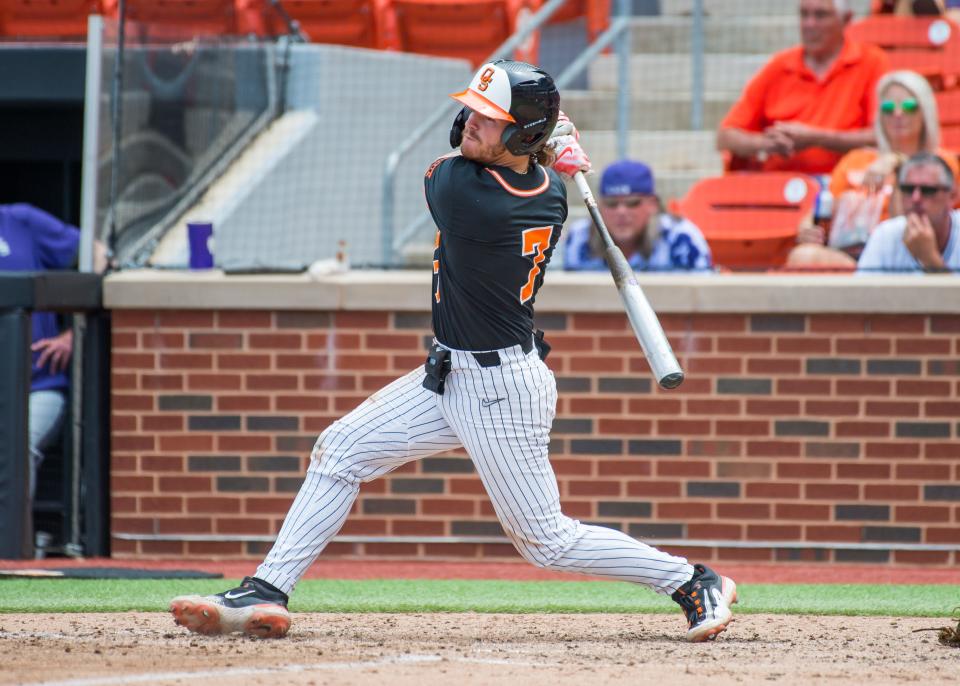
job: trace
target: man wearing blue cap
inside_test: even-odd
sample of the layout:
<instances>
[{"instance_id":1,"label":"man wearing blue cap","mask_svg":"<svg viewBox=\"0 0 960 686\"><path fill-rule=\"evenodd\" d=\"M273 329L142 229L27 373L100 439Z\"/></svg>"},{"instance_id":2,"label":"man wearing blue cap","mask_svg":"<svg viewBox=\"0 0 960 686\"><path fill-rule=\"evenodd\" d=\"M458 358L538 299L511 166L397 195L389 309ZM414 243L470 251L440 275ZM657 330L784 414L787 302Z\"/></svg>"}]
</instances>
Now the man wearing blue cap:
<instances>
[{"instance_id":1,"label":"man wearing blue cap","mask_svg":"<svg viewBox=\"0 0 960 686\"><path fill-rule=\"evenodd\" d=\"M625 255L634 271L710 270L712 266L710 250L700 230L687 220L662 212L660 200L655 191L653 174L647 165L639 161L621 160L608 166L603 173L600 186L600 212L613 240ZM589 217L574 223L568 230L569 235L565 245L564 266L567 270L593 270L606 269L602 243Z\"/></svg>"}]
</instances>

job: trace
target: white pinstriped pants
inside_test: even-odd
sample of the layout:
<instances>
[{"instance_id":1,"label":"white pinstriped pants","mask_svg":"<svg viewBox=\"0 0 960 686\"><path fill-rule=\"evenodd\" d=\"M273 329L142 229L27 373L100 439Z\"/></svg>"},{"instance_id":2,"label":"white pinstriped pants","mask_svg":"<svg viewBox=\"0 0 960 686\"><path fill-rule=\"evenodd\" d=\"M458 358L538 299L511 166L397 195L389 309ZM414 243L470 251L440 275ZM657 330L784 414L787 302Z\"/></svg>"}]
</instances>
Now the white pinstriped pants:
<instances>
[{"instance_id":1,"label":"white pinstriped pants","mask_svg":"<svg viewBox=\"0 0 960 686\"><path fill-rule=\"evenodd\" d=\"M327 428L318 438L304 482L284 522L275 544L255 574L287 594L343 525L358 494L360 484L378 478L408 462L464 446L472 460L504 530L522 556L536 566L558 571L582 573L639 583L667 595L692 577L693 568L685 559L667 554L615 530L581 523L562 514L557 482L548 457L549 432L555 415L557 395L554 375L533 350L525 355L519 345L497 351L501 365L483 368L469 352L451 350L451 368L442 397L422 387L424 372L420 367L373 394L354 410Z\"/></svg>"}]
</instances>

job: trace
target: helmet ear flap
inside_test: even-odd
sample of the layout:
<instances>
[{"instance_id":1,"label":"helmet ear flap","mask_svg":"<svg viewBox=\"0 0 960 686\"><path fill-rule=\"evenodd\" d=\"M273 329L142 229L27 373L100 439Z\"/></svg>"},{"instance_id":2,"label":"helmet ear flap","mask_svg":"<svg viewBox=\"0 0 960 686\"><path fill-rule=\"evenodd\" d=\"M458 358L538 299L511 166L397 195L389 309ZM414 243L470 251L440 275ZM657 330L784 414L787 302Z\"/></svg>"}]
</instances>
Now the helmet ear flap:
<instances>
[{"instance_id":1,"label":"helmet ear flap","mask_svg":"<svg viewBox=\"0 0 960 686\"><path fill-rule=\"evenodd\" d=\"M508 124L505 128L501 135L501 141L508 150L513 154L517 154L515 150L520 141L519 140L520 129L514 124Z\"/></svg>"},{"instance_id":2,"label":"helmet ear flap","mask_svg":"<svg viewBox=\"0 0 960 686\"><path fill-rule=\"evenodd\" d=\"M449 141L452 148L457 148L462 144L463 132L467 120L470 115L471 111L468 107L463 107L457 115L451 127L449 137Z\"/></svg>"}]
</instances>

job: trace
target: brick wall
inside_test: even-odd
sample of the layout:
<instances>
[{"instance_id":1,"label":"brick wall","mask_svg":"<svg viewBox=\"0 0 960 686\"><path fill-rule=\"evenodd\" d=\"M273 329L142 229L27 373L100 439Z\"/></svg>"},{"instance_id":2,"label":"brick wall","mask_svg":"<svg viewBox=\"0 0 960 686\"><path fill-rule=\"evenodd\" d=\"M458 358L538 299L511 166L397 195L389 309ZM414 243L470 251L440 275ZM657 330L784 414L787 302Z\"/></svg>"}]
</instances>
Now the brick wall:
<instances>
[{"instance_id":1,"label":"brick wall","mask_svg":"<svg viewBox=\"0 0 960 686\"><path fill-rule=\"evenodd\" d=\"M551 450L566 513L583 520L613 526L637 536L661 539L810 542L812 549L664 546L698 558L765 561L795 559L960 565L957 551L888 551L882 543L960 544L960 317L943 315L666 315L661 317L688 377L680 390L662 391L652 383L642 354L622 314L546 314L538 320L554 347L549 363L556 373L560 394ZM204 554L260 557L266 543L126 540L115 535L178 534L271 535L277 530L299 484L315 435L378 388L421 362L430 321L427 314L376 312L161 311L116 310L113 319L112 422L112 543L115 556ZM502 533L468 460L460 453L424 459L365 487L342 534L357 536L495 536ZM508 544L337 543L328 554L517 557ZM833 550L816 547L821 543L880 543L879 549Z\"/></svg>"}]
</instances>

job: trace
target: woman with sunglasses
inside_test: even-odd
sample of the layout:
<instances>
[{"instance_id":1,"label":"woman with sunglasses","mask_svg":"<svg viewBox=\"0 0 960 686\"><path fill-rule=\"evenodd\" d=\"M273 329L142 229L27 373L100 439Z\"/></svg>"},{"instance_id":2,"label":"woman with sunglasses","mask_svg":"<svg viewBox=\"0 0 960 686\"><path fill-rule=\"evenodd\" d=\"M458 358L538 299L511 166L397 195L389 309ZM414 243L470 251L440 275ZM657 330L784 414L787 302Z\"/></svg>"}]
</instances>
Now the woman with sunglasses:
<instances>
[{"instance_id":1,"label":"woman with sunglasses","mask_svg":"<svg viewBox=\"0 0 960 686\"><path fill-rule=\"evenodd\" d=\"M635 271L711 270L712 266L710 250L699 228L687 220L662 212L661 202L655 191L653 173L645 163L631 160L621 160L610 165L604 170L600 184L600 212L613 240L621 250ZM604 246L588 217L575 222L567 229L568 236L564 252L564 268L568 270L601 270L607 268L603 256Z\"/></svg>"},{"instance_id":2,"label":"woman with sunglasses","mask_svg":"<svg viewBox=\"0 0 960 686\"><path fill-rule=\"evenodd\" d=\"M936 102L931 87L924 77L912 71L902 70L886 74L877 84L877 114L874 121L878 146L849 151L839 162L831 175L829 188L834 200L833 222L829 227L829 242L823 227L811 223L801 227L798 236L798 245L787 259L787 268L808 267L852 269L869 234L878 223L901 213L899 199L894 192L897 168L909 157L922 151L940 155L957 175L957 160L955 154L939 149L940 129Z\"/></svg>"}]
</instances>

